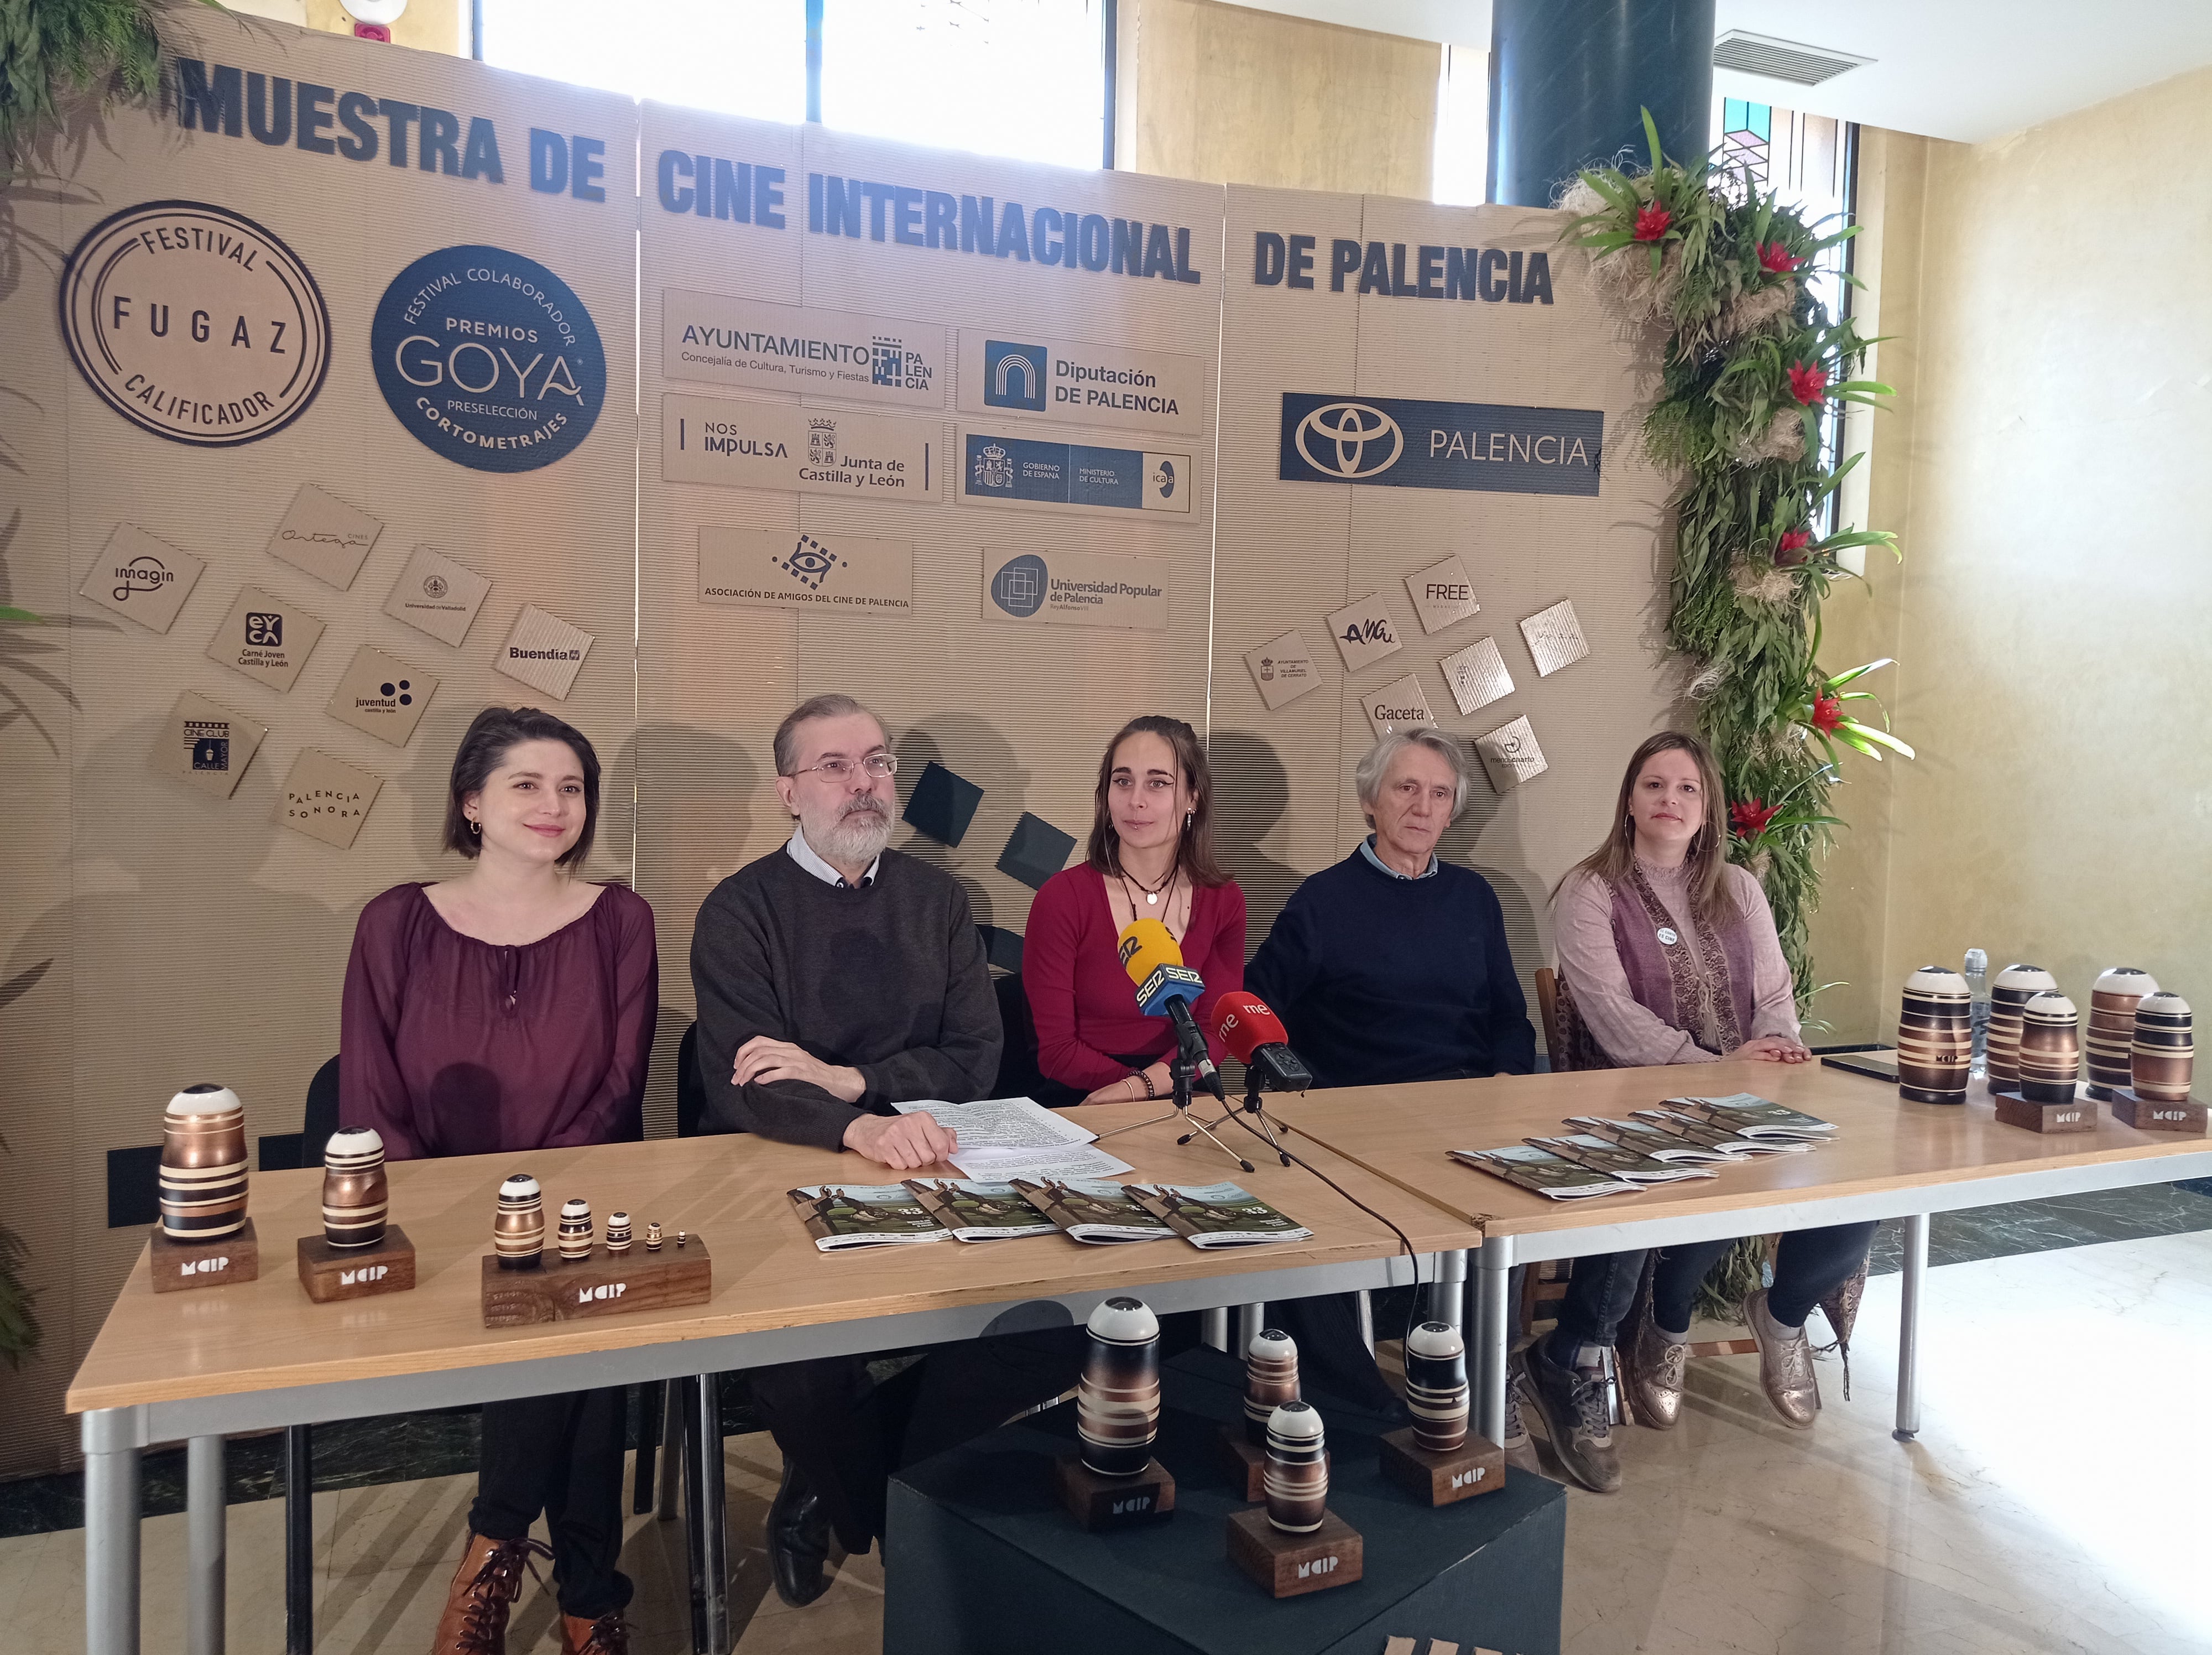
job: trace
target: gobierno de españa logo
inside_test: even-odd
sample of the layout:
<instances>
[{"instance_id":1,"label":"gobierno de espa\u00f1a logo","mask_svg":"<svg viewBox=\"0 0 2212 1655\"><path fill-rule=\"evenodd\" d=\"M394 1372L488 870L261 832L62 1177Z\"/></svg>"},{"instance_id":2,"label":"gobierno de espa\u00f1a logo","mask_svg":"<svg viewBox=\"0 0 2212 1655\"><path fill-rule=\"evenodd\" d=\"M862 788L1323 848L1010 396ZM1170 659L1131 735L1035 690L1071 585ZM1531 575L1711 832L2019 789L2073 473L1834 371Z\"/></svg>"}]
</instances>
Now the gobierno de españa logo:
<instances>
[{"instance_id":1,"label":"gobierno de espa\u00f1a logo","mask_svg":"<svg viewBox=\"0 0 2212 1655\"><path fill-rule=\"evenodd\" d=\"M413 261L392 281L379 302L370 333L375 378L388 405L410 432L431 450L472 469L507 472L539 469L572 453L591 432L606 400L607 368L601 337L580 299L560 277L534 259L484 245L462 245L442 249Z\"/></svg>"}]
</instances>

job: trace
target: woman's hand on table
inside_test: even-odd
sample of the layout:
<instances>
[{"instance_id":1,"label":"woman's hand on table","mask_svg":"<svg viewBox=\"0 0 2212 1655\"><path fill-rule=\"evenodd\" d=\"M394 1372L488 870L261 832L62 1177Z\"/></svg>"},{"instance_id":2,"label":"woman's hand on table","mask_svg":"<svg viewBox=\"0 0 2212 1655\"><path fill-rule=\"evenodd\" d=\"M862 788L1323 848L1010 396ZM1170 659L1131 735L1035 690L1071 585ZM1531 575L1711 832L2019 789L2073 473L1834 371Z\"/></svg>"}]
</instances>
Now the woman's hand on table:
<instances>
[{"instance_id":1,"label":"woman's hand on table","mask_svg":"<svg viewBox=\"0 0 2212 1655\"><path fill-rule=\"evenodd\" d=\"M1729 1056L1735 1059L1747 1059L1796 1064L1809 1062L1812 1055L1808 1048L1797 1042L1783 1037L1768 1036L1756 1037L1745 1043Z\"/></svg>"},{"instance_id":2,"label":"woman's hand on table","mask_svg":"<svg viewBox=\"0 0 2212 1655\"><path fill-rule=\"evenodd\" d=\"M1171 1078L1167 1063L1159 1062L1139 1073L1152 1080L1151 1089L1147 1091L1144 1078L1133 1074L1096 1089L1081 1100L1084 1105L1133 1102L1166 1096L1171 1086Z\"/></svg>"}]
</instances>

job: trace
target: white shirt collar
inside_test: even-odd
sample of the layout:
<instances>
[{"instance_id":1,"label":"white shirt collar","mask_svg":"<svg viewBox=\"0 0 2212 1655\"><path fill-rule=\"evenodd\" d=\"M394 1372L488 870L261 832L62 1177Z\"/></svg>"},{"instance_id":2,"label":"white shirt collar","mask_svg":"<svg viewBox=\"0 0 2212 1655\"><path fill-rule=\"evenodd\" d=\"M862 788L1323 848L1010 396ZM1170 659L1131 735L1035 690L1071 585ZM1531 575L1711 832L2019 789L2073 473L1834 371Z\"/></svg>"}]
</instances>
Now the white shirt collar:
<instances>
[{"instance_id":1,"label":"white shirt collar","mask_svg":"<svg viewBox=\"0 0 2212 1655\"><path fill-rule=\"evenodd\" d=\"M787 847L788 854L806 872L826 883L840 888L851 888L842 874L812 849L805 838L802 828L796 825ZM879 853L863 876L860 885L864 888L872 885L879 872L881 857Z\"/></svg>"},{"instance_id":2,"label":"white shirt collar","mask_svg":"<svg viewBox=\"0 0 2212 1655\"><path fill-rule=\"evenodd\" d=\"M1370 834L1361 841L1359 849L1370 863L1389 877L1401 881L1411 882L1432 877L1438 872L1437 858L1433 850L1425 870L1420 875L1408 875L1384 861L1376 851L1376 835Z\"/></svg>"}]
</instances>

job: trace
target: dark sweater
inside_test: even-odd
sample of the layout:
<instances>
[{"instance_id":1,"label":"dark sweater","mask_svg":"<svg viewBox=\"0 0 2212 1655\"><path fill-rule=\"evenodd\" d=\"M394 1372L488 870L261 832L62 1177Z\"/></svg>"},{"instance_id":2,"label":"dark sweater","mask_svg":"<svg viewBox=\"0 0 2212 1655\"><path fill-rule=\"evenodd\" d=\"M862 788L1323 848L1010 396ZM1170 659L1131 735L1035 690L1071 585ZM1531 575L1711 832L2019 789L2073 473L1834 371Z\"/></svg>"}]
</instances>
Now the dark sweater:
<instances>
[{"instance_id":1,"label":"dark sweater","mask_svg":"<svg viewBox=\"0 0 2212 1655\"><path fill-rule=\"evenodd\" d=\"M874 882L858 890L835 886L805 871L781 847L723 880L698 913L690 957L698 1018L696 1058L706 1098L703 1123L708 1131L749 1130L776 1140L837 1149L856 1114L887 1113L890 1102L933 1098L963 1103L986 1094L995 1079L1003 1036L981 944L963 891L951 877L921 860L885 849ZM811 1084L792 1081L732 1086L735 1052L757 1034L793 1042L826 1063L858 1068L867 1087L859 1103L849 1104Z\"/></svg>"},{"instance_id":2,"label":"dark sweater","mask_svg":"<svg viewBox=\"0 0 2212 1655\"><path fill-rule=\"evenodd\" d=\"M1399 1083L1533 1071L1535 1039L1508 948L1499 901L1486 879L1469 869L1441 862L1434 877L1410 881L1390 877L1356 850L1346 860L1307 879L1293 894L1249 966L1245 982L1284 1019L1293 1047L1323 1087Z\"/></svg>"}]
</instances>

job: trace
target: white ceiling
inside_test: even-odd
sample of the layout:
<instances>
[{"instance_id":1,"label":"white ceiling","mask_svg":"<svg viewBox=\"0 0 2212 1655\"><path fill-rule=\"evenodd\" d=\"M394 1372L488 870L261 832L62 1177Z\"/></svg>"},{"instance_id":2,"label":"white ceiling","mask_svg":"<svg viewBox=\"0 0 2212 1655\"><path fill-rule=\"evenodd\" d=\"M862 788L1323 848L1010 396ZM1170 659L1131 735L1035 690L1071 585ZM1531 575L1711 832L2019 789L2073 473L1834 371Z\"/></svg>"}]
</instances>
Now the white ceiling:
<instances>
[{"instance_id":1,"label":"white ceiling","mask_svg":"<svg viewBox=\"0 0 2212 1655\"><path fill-rule=\"evenodd\" d=\"M2212 63L2212 4L2203 0L1717 0L1717 29L1737 28L1875 59L1814 88L1717 70L1717 92L1901 131L1978 143L2044 122ZM1490 37L1491 0L1232 0L1258 9L1382 32L1485 48Z\"/></svg>"}]
</instances>

